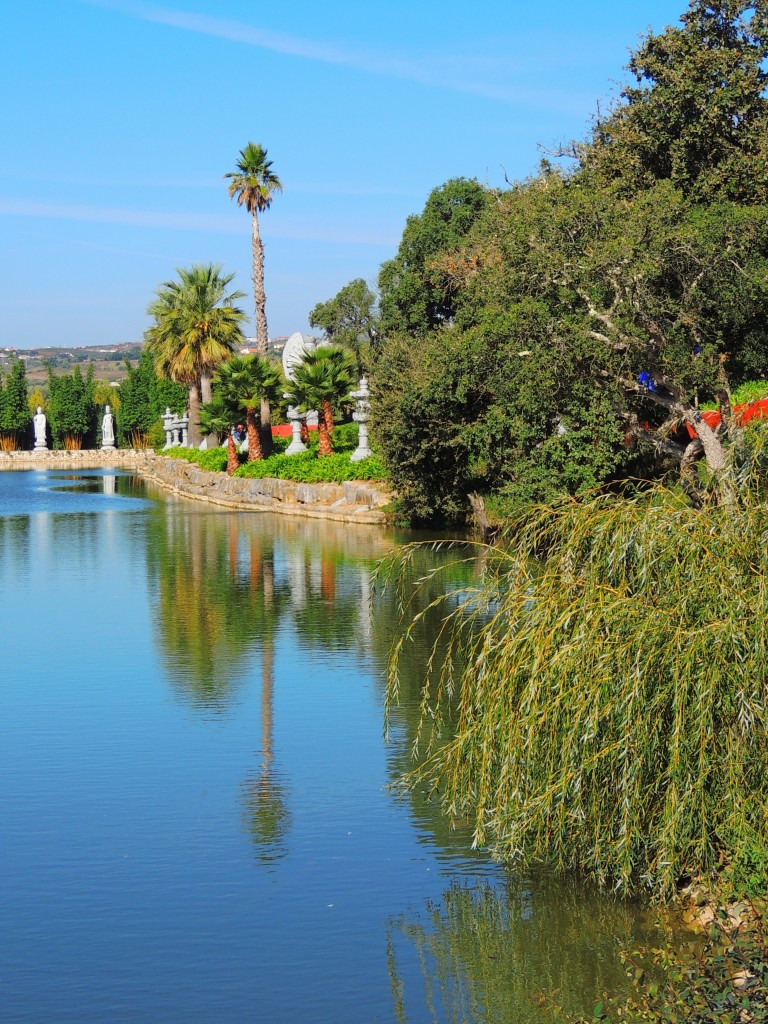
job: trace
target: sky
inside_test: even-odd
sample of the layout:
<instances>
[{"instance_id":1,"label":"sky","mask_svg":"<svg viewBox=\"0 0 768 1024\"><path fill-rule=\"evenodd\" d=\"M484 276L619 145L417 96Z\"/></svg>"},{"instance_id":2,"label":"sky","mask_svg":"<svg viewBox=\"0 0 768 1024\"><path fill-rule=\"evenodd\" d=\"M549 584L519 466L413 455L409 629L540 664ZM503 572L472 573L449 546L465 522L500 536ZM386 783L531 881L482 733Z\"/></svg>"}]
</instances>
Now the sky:
<instances>
[{"instance_id":1,"label":"sky","mask_svg":"<svg viewBox=\"0 0 768 1024\"><path fill-rule=\"evenodd\" d=\"M543 5L521 0L399 0L352 2L306 0L260 5L244 0L3 0L0 39L0 347L109 345L140 340L149 322L145 311L158 286L192 263L220 263L246 297L239 302L250 318L245 332L254 334L249 215L228 198L225 176L249 140L264 145L284 188L261 219L266 255L267 312L270 337L308 330L309 311L358 276L375 285L380 264L395 254L407 215L420 212L430 191L452 177L476 178L496 188L534 173L545 150L587 134L593 113L617 94L629 54L644 33L677 22L687 0L551 0Z\"/></svg>"}]
</instances>

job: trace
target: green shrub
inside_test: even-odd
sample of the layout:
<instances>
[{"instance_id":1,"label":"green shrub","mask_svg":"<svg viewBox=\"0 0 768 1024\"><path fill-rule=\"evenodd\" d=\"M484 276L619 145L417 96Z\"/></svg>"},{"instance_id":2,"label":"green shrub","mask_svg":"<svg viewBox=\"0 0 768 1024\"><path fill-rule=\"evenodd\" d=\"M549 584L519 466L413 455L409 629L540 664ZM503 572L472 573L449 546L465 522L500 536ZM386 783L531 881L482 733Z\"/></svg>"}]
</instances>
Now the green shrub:
<instances>
[{"instance_id":1,"label":"green shrub","mask_svg":"<svg viewBox=\"0 0 768 1024\"><path fill-rule=\"evenodd\" d=\"M240 466L233 475L243 478L275 478L291 480L298 482L342 482L352 480L386 480L386 473L380 460L374 455L355 463L350 462L348 454L338 453L322 458L318 457L315 449L291 457L278 452L265 459L247 463L247 453L240 453ZM174 448L165 453L171 457L186 460L213 472L225 472L227 456L225 449L219 448L203 451L194 449ZM282 447L288 446L285 439L276 439L282 442Z\"/></svg>"},{"instance_id":2,"label":"green shrub","mask_svg":"<svg viewBox=\"0 0 768 1024\"><path fill-rule=\"evenodd\" d=\"M234 476L246 478L262 478L269 477L292 480L299 482L340 482L352 480L383 480L386 476L384 468L377 456L371 456L356 463L350 462L348 454L336 453L319 459L313 451L292 456L274 455L267 459L241 465Z\"/></svg>"},{"instance_id":3,"label":"green shrub","mask_svg":"<svg viewBox=\"0 0 768 1024\"><path fill-rule=\"evenodd\" d=\"M181 459L195 464L203 469L214 472L225 472L227 463L227 451L223 448L217 448L201 451L196 449L174 448L163 453L172 458Z\"/></svg>"}]
</instances>

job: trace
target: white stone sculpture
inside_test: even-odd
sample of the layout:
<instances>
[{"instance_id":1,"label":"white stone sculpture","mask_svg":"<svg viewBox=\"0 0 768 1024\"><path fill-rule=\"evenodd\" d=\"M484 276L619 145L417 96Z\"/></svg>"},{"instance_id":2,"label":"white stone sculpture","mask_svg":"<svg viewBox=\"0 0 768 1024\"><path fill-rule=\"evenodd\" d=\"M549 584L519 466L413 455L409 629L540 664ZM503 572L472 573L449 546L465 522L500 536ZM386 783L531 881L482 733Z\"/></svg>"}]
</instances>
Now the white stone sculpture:
<instances>
[{"instance_id":1,"label":"white stone sculpture","mask_svg":"<svg viewBox=\"0 0 768 1024\"><path fill-rule=\"evenodd\" d=\"M35 438L34 451L47 451L47 430L46 432L47 422L46 417L39 405L37 411L33 418L34 434Z\"/></svg>"},{"instance_id":2,"label":"white stone sculpture","mask_svg":"<svg viewBox=\"0 0 768 1024\"><path fill-rule=\"evenodd\" d=\"M317 344L316 339L297 331L290 335L283 349L282 360L284 376L291 383L294 379L294 371L296 366L301 363L305 355L315 351ZM286 456L306 451L307 447L301 439L301 429L302 425L312 413L302 414L296 406L289 405L287 415L292 428L292 439L285 452ZM284 397L290 400L290 393L285 393Z\"/></svg>"},{"instance_id":3,"label":"white stone sculpture","mask_svg":"<svg viewBox=\"0 0 768 1024\"><path fill-rule=\"evenodd\" d=\"M303 361L304 355L315 351L317 343L315 338L297 331L290 335L283 348L282 359L283 372L288 381L294 381L294 368Z\"/></svg>"},{"instance_id":4,"label":"white stone sculpture","mask_svg":"<svg viewBox=\"0 0 768 1024\"><path fill-rule=\"evenodd\" d=\"M102 438L101 451L115 451L114 417L111 412L110 405L106 404L102 422Z\"/></svg>"}]
</instances>

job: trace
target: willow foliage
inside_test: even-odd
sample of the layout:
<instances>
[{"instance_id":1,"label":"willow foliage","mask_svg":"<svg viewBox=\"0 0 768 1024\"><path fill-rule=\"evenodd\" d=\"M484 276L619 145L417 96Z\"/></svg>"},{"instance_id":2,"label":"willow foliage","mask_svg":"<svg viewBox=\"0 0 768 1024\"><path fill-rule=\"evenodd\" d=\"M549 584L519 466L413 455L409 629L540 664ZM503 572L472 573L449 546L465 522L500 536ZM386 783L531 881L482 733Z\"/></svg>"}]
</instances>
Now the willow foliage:
<instances>
[{"instance_id":1,"label":"willow foliage","mask_svg":"<svg viewBox=\"0 0 768 1024\"><path fill-rule=\"evenodd\" d=\"M447 590L433 602L446 612L422 693L418 765L404 783L432 787L451 816L473 820L476 842L513 861L539 861L582 872L625 893L643 887L668 897L683 875L709 873L726 860L732 878L755 877L756 860L768 872L768 755L766 684L768 677L768 509L755 480L743 481L730 505L693 509L680 494L657 485L630 498L605 493L583 501L567 498L530 510L512 522L505 542L484 548L486 566L474 589ZM398 657L424 613L409 615L409 569L415 546L394 551L380 567L380 577L400 588L405 628L393 652L389 672L388 704L398 701ZM434 585L434 575L417 582L415 590ZM477 559L477 545L469 545L468 558Z\"/></svg>"}]
</instances>

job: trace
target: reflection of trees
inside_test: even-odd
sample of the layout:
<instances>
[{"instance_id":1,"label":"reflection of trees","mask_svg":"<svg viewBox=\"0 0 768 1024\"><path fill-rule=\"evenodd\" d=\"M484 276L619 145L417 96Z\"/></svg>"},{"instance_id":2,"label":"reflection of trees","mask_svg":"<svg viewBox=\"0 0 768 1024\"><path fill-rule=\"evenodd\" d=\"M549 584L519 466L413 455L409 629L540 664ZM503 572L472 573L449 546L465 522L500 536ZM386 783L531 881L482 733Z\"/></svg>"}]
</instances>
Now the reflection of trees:
<instances>
[{"instance_id":1,"label":"reflection of trees","mask_svg":"<svg viewBox=\"0 0 768 1024\"><path fill-rule=\"evenodd\" d=\"M257 651L261 660L261 759L259 767L242 785L243 818L262 861L281 856L289 816L287 790L274 758L274 662L281 635L294 631L303 648L345 647L353 651L367 645L370 635L370 609L362 591L377 558L387 550L387 541L378 531L352 530L333 523L201 510L198 506L166 499L149 518L148 562L154 581L156 621L160 646L171 682L193 705L218 712L228 708Z\"/></svg>"},{"instance_id":2,"label":"reflection of trees","mask_svg":"<svg viewBox=\"0 0 768 1024\"><path fill-rule=\"evenodd\" d=\"M389 744L388 770L392 782L396 783L424 757L432 740L452 733L455 723L450 695L441 692L441 674L449 648L447 635L441 633L449 606L442 599L446 593L465 594L473 585L480 569L476 555L461 545L454 547L443 543L438 547L428 544L412 549L407 563L402 565L396 576L385 577L382 571L377 578L377 614L389 621L389 628L383 635L380 629L374 634L379 656L385 664L395 643L402 635L401 609L406 620L414 622L407 642L402 645L397 664L398 692L397 701L387 700L387 729ZM409 792L413 812L418 822L446 849L467 851L472 839L466 828L455 834L454 825L440 810L437 799L429 800L424 792L418 789ZM425 700L424 683L429 680L428 699L441 713L433 718L436 731L434 736L419 730L421 704ZM460 646L450 650L455 669L459 668Z\"/></svg>"},{"instance_id":3,"label":"reflection of trees","mask_svg":"<svg viewBox=\"0 0 768 1024\"><path fill-rule=\"evenodd\" d=\"M361 598L361 565L367 574L390 546L380 531L358 530L334 522L285 518L256 514L203 512L196 506L170 501L165 501L151 518L148 561L154 576L157 597L155 608L161 647L171 680L195 703L219 710L230 702L246 656L264 639L291 625L307 647L354 648L370 634L367 603Z\"/></svg>"},{"instance_id":4,"label":"reflection of trees","mask_svg":"<svg viewBox=\"0 0 768 1024\"><path fill-rule=\"evenodd\" d=\"M175 687L196 705L220 711L231 702L233 690L241 678L243 658L255 643L254 617L249 614L249 587L240 573L230 573L229 531L234 528L233 516L187 513L181 515L175 503L167 503L149 520L148 566L153 575L157 598L156 607L157 634L169 675Z\"/></svg>"},{"instance_id":5,"label":"reflection of trees","mask_svg":"<svg viewBox=\"0 0 768 1024\"><path fill-rule=\"evenodd\" d=\"M285 787L273 764L274 754L273 704L274 690L274 645L281 604L285 603L288 593L285 587L275 588L274 548L271 544L259 543L251 536L249 546L249 587L251 595L262 614L261 655L261 762L259 771L243 783L242 792L246 826L262 861L270 861L284 855L283 840L288 828L289 815Z\"/></svg>"},{"instance_id":6,"label":"reflection of trees","mask_svg":"<svg viewBox=\"0 0 768 1024\"><path fill-rule=\"evenodd\" d=\"M604 991L625 991L629 983L618 960L617 951L641 940L650 945L660 937L650 920L641 921L637 907L596 897L572 880L539 876L534 882L510 876L505 887L453 885L438 904L428 904L424 915L409 915L388 925L388 959L396 1018L402 1023L425 1019L425 1005L431 1019L449 1022L477 1021L486 1024L510 1024L551 1021L551 1012L538 1006L539 994L554 995L568 1013L588 1015ZM415 989L413 968L406 972L406 961L415 961L423 983Z\"/></svg>"},{"instance_id":7,"label":"reflection of trees","mask_svg":"<svg viewBox=\"0 0 768 1024\"><path fill-rule=\"evenodd\" d=\"M20 515L0 515L0 571L10 579L24 579L24 570L29 566L30 552L31 520L28 516ZM47 517L45 513L38 513L38 521L44 521Z\"/></svg>"}]
</instances>

